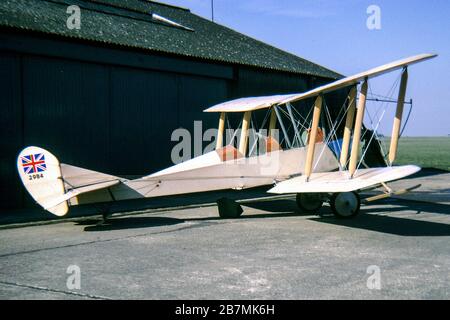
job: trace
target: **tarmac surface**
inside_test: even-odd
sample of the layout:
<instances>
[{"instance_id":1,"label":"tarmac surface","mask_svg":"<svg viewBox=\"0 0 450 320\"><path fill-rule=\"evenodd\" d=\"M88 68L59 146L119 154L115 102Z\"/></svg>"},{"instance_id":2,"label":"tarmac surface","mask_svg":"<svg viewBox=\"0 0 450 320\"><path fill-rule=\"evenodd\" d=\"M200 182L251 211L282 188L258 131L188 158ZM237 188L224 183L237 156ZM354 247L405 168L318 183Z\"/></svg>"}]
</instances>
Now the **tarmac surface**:
<instances>
[{"instance_id":1,"label":"tarmac surface","mask_svg":"<svg viewBox=\"0 0 450 320\"><path fill-rule=\"evenodd\" d=\"M203 205L195 204L162 209L147 208L139 212L121 214L112 218L104 225L98 225L98 216L78 217L68 220L25 223L6 219L0 229L0 299L450 299L450 173L418 176L390 184L395 190L421 183L421 187L412 193L397 198L378 201L362 207L360 215L350 221L334 218L327 203L316 216L299 212L292 196L243 201L244 214L238 219L219 219L215 204L204 200ZM77 273L73 268L79 271L79 288L72 286ZM259 196L248 192L247 198Z\"/></svg>"}]
</instances>

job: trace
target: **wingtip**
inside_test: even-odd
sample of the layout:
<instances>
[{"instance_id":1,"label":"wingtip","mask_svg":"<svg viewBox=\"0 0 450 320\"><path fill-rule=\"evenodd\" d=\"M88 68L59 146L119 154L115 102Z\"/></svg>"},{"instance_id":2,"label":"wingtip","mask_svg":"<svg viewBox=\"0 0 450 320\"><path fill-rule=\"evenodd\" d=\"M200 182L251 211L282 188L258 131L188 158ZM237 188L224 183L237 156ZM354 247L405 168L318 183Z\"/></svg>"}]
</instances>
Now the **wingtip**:
<instances>
[{"instance_id":1,"label":"wingtip","mask_svg":"<svg viewBox=\"0 0 450 320\"><path fill-rule=\"evenodd\" d=\"M422 56L426 59L431 59L439 56L438 55L437 53L425 53L418 56Z\"/></svg>"}]
</instances>

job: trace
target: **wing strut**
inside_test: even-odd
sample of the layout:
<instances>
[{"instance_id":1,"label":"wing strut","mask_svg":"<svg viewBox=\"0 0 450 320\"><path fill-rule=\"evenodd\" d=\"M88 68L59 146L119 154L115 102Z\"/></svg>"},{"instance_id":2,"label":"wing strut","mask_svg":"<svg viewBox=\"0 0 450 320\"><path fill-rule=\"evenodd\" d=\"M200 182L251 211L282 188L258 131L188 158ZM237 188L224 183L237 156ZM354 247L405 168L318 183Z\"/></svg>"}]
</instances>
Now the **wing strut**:
<instances>
[{"instance_id":1,"label":"wing strut","mask_svg":"<svg viewBox=\"0 0 450 320\"><path fill-rule=\"evenodd\" d=\"M350 177L352 178L356 170L358 160L359 148L361 136L361 132L362 124L364 116L366 100L368 87L368 79L366 78L363 83L361 88L360 97L358 103L357 112L353 137L349 168Z\"/></svg>"},{"instance_id":2,"label":"wing strut","mask_svg":"<svg viewBox=\"0 0 450 320\"><path fill-rule=\"evenodd\" d=\"M404 102L406 91L408 76L408 72L407 67L405 67L402 74L397 105L396 114L394 120L390 146L389 157L389 163L391 167L396 157L399 135L401 124L404 105Z\"/></svg>"},{"instance_id":3,"label":"wing strut","mask_svg":"<svg viewBox=\"0 0 450 320\"><path fill-rule=\"evenodd\" d=\"M221 112L219 120L218 132L216 144L216 150L222 148L223 144L223 139L225 123L225 117L226 113L225 112Z\"/></svg>"},{"instance_id":4,"label":"wing strut","mask_svg":"<svg viewBox=\"0 0 450 320\"><path fill-rule=\"evenodd\" d=\"M347 114L344 132L343 139L342 149L340 159L340 163L342 169L346 168L351 135L353 127L355 110L356 108L356 97L357 89L355 85L350 91L349 96L349 108Z\"/></svg>"},{"instance_id":5,"label":"wing strut","mask_svg":"<svg viewBox=\"0 0 450 320\"><path fill-rule=\"evenodd\" d=\"M239 150L245 157L247 148L248 140L248 131L250 123L251 117L251 111L246 111L244 114L242 125L240 140L239 146Z\"/></svg>"},{"instance_id":6,"label":"wing strut","mask_svg":"<svg viewBox=\"0 0 450 320\"><path fill-rule=\"evenodd\" d=\"M318 95L316 99L314 105L314 109L312 126L308 143L307 156L305 165L305 169L306 181L308 181L311 174L312 162L313 162L315 145L319 122L322 105L322 95Z\"/></svg>"},{"instance_id":7,"label":"wing strut","mask_svg":"<svg viewBox=\"0 0 450 320\"><path fill-rule=\"evenodd\" d=\"M275 110L275 106L271 111L269 126L269 135L270 137L274 137L275 135L275 131L274 131L276 127L277 116Z\"/></svg>"}]
</instances>

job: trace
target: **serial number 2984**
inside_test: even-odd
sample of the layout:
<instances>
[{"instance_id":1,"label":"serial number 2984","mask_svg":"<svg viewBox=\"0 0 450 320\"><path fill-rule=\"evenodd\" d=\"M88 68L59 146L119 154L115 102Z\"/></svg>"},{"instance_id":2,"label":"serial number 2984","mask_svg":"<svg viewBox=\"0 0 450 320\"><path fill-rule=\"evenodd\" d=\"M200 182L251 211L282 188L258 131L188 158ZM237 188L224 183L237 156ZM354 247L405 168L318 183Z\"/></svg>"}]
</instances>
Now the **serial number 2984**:
<instances>
[{"instance_id":1,"label":"serial number 2984","mask_svg":"<svg viewBox=\"0 0 450 320\"><path fill-rule=\"evenodd\" d=\"M41 173L37 173L39 174L35 174L29 175L29 180L32 180L44 178L44 175Z\"/></svg>"}]
</instances>

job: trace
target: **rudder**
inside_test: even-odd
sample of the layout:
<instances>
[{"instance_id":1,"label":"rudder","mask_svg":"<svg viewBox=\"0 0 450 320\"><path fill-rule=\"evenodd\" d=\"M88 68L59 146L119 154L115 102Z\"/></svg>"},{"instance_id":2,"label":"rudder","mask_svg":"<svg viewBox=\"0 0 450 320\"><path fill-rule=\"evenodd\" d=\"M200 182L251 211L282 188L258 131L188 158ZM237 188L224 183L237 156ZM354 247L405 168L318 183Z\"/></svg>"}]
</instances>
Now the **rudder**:
<instances>
[{"instance_id":1,"label":"rudder","mask_svg":"<svg viewBox=\"0 0 450 320\"><path fill-rule=\"evenodd\" d=\"M58 216L64 216L68 211L68 205L67 201L62 202L54 206L50 206L52 202L65 194L65 190L59 161L53 154L42 148L31 146L22 150L19 155L17 161L17 166L18 172L23 184L29 193L37 203L50 212Z\"/></svg>"}]
</instances>

